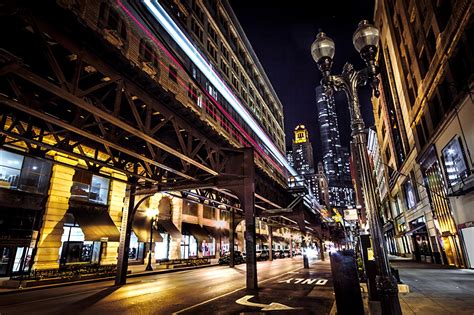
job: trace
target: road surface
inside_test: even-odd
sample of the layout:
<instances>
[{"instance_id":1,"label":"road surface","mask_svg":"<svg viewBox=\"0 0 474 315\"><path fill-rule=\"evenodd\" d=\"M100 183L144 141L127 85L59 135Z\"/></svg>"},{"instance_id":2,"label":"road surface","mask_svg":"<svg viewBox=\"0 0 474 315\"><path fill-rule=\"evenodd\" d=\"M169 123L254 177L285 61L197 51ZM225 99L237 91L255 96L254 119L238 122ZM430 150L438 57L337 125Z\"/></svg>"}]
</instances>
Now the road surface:
<instances>
[{"instance_id":1,"label":"road surface","mask_svg":"<svg viewBox=\"0 0 474 315\"><path fill-rule=\"evenodd\" d=\"M114 287L112 281L107 281L31 291L5 295L0 295L0 315L13 314L171 314L239 290L245 288L245 263L232 268L221 266L140 277L128 279L127 285L120 287ZM258 263L259 284L265 283L301 269L303 265L301 256L297 257L263 262Z\"/></svg>"}]
</instances>

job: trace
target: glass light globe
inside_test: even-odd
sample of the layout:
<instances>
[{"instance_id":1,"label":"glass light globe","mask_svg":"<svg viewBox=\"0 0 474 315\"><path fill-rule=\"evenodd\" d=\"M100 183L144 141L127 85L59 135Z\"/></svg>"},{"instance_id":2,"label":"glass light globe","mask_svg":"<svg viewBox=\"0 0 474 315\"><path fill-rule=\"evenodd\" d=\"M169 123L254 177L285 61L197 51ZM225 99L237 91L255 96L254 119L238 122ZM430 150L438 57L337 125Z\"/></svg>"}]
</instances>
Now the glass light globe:
<instances>
[{"instance_id":1,"label":"glass light globe","mask_svg":"<svg viewBox=\"0 0 474 315\"><path fill-rule=\"evenodd\" d=\"M331 38L327 37L325 33L324 32L320 32L319 34L318 32L316 39L311 46L311 51L313 58L318 63L320 59L325 57L328 58L333 59L335 52L335 46L334 42Z\"/></svg>"},{"instance_id":2,"label":"glass light globe","mask_svg":"<svg viewBox=\"0 0 474 315\"><path fill-rule=\"evenodd\" d=\"M354 46L359 53L365 48L371 46L378 47L379 39L380 36L379 31L374 25L370 24L367 20L364 20L359 23L357 30L354 33L353 38L353 42Z\"/></svg>"}]
</instances>

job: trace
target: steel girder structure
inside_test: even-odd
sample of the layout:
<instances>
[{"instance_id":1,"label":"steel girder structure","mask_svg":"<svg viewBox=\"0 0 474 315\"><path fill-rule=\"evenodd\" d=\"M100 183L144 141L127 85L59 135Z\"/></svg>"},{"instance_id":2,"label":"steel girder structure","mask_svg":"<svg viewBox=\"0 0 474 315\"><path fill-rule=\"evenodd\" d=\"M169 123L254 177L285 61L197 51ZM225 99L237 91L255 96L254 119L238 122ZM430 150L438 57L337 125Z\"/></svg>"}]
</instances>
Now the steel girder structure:
<instances>
[{"instance_id":1,"label":"steel girder structure","mask_svg":"<svg viewBox=\"0 0 474 315\"><path fill-rule=\"evenodd\" d=\"M266 217L283 225L305 227L302 206L282 217L277 212L267 213L267 209L283 208L292 202L292 196L278 183L261 170L244 166L254 164L242 150L235 151L226 140L199 118L198 114L183 106L172 95L129 64L117 50L106 43L98 36L87 33L77 21L61 18L51 19L40 10L14 10L2 17L2 46L0 54L0 143L2 147L20 146L30 155L47 157L48 151L61 152L84 161L90 171L97 172L104 167L120 171L128 176L132 192L130 199L132 205L138 185L138 192L166 183L167 188L159 191L176 191L182 197L187 198L194 193L196 200L207 200L210 206L217 202L237 211L241 209L245 218L251 222L257 216ZM249 288L256 288L256 272L249 277ZM246 237L250 245L255 243L254 226L247 225L247 231L253 231L253 239ZM125 223L129 234L133 212L133 206ZM261 203L254 206L254 193ZM232 165L236 158L245 164ZM214 181L217 185L205 186L209 181ZM181 185L191 187L187 190L177 188ZM121 248L122 255L127 252Z\"/></svg>"}]
</instances>

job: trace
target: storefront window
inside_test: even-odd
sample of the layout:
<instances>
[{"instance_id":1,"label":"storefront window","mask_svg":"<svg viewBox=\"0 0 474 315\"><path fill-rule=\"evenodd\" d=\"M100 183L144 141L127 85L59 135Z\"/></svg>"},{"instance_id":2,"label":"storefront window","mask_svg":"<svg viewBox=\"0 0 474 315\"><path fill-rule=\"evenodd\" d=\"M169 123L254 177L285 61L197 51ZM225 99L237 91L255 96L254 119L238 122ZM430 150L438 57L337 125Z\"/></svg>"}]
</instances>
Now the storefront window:
<instances>
[{"instance_id":1,"label":"storefront window","mask_svg":"<svg viewBox=\"0 0 474 315\"><path fill-rule=\"evenodd\" d=\"M67 215L63 233L61 238L62 244L59 250L61 264L72 263L99 263L100 243L101 242L85 241L85 236L81 229L74 221L73 215Z\"/></svg>"},{"instance_id":2,"label":"storefront window","mask_svg":"<svg viewBox=\"0 0 474 315\"><path fill-rule=\"evenodd\" d=\"M81 170L77 170L73 178L73 184L71 188L71 198L78 199L82 199L86 201L93 202L101 204L107 204L108 200L109 185L110 181L108 178L98 176Z\"/></svg>"},{"instance_id":3,"label":"storefront window","mask_svg":"<svg viewBox=\"0 0 474 315\"><path fill-rule=\"evenodd\" d=\"M23 156L5 151L0 149L0 187L10 188L11 189L17 189L21 171L21 169L23 162Z\"/></svg>"},{"instance_id":4,"label":"storefront window","mask_svg":"<svg viewBox=\"0 0 474 315\"><path fill-rule=\"evenodd\" d=\"M181 242L181 258L185 259L190 258L197 257L197 253L198 245L196 240L193 236L189 235L183 235Z\"/></svg>"},{"instance_id":5,"label":"storefront window","mask_svg":"<svg viewBox=\"0 0 474 315\"><path fill-rule=\"evenodd\" d=\"M468 176L468 169L465 161L464 154L459 138L456 137L450 141L442 151L444 165L448 180L448 185L451 186L458 184L464 178Z\"/></svg>"},{"instance_id":6,"label":"storefront window","mask_svg":"<svg viewBox=\"0 0 474 315\"><path fill-rule=\"evenodd\" d=\"M2 150L0 150L0 187L12 189L16 189L33 193L39 193L44 194L47 190L50 178L51 166L51 162L43 160L28 157Z\"/></svg>"},{"instance_id":7,"label":"storefront window","mask_svg":"<svg viewBox=\"0 0 474 315\"><path fill-rule=\"evenodd\" d=\"M135 233L132 230L131 234L129 250L129 260L139 261L143 258L144 248L144 243L140 243Z\"/></svg>"},{"instance_id":8,"label":"storefront window","mask_svg":"<svg viewBox=\"0 0 474 315\"><path fill-rule=\"evenodd\" d=\"M160 233L161 237L162 235L163 242L159 242L155 243L155 259L168 259L169 243L169 234L165 233Z\"/></svg>"},{"instance_id":9,"label":"storefront window","mask_svg":"<svg viewBox=\"0 0 474 315\"><path fill-rule=\"evenodd\" d=\"M417 200L416 193L413 186L411 179L407 179L403 185L404 186L404 190L406 203L407 209L411 209L415 207L417 203Z\"/></svg>"}]
</instances>

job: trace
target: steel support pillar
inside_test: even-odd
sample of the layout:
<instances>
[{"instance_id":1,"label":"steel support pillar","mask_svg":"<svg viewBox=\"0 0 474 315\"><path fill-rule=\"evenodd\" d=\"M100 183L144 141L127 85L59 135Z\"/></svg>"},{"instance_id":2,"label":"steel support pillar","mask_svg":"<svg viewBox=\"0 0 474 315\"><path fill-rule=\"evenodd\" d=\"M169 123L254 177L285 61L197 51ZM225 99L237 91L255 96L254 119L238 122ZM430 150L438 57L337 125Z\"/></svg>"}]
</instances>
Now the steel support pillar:
<instances>
[{"instance_id":1,"label":"steel support pillar","mask_svg":"<svg viewBox=\"0 0 474 315\"><path fill-rule=\"evenodd\" d=\"M289 256L291 258L293 258L293 239L291 235L290 236L290 242L289 247L290 251Z\"/></svg>"},{"instance_id":2,"label":"steel support pillar","mask_svg":"<svg viewBox=\"0 0 474 315\"><path fill-rule=\"evenodd\" d=\"M246 229L245 233L246 255L246 288L250 291L254 291L258 289L256 254L255 211L255 203L254 199L255 187L255 177L254 156L253 149L244 149L243 164L242 166L244 175L243 182L243 186L241 187L239 196L244 214Z\"/></svg>"},{"instance_id":3,"label":"steel support pillar","mask_svg":"<svg viewBox=\"0 0 474 315\"><path fill-rule=\"evenodd\" d=\"M131 181L129 195L129 202L128 207L124 207L122 215L122 220L120 234L120 240L118 257L116 278L115 279L115 285L122 285L126 284L127 271L128 267L128 256L131 233L133 219L134 213L135 195L136 189L136 179L132 178Z\"/></svg>"},{"instance_id":4,"label":"steel support pillar","mask_svg":"<svg viewBox=\"0 0 474 315\"><path fill-rule=\"evenodd\" d=\"M321 237L319 244L320 248L320 257L321 261L325 261L325 257L324 252L325 248L324 248L325 246L323 241Z\"/></svg>"},{"instance_id":5,"label":"steel support pillar","mask_svg":"<svg viewBox=\"0 0 474 315\"><path fill-rule=\"evenodd\" d=\"M269 228L269 236L268 240L269 252L269 261L272 261L273 259L273 236L272 238L273 229L270 225Z\"/></svg>"},{"instance_id":6,"label":"steel support pillar","mask_svg":"<svg viewBox=\"0 0 474 315\"><path fill-rule=\"evenodd\" d=\"M235 248L235 222L234 224L235 218L234 211L235 210L231 209L230 223L229 228L229 252L230 254L229 267L234 267L234 260L235 254L234 256Z\"/></svg>"}]
</instances>

